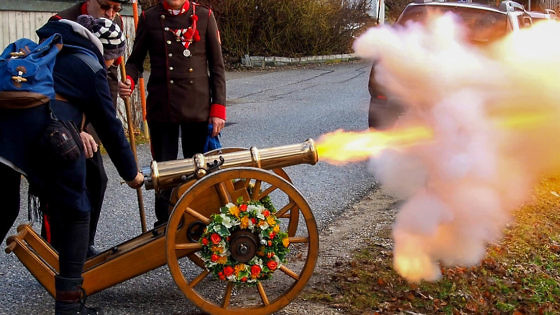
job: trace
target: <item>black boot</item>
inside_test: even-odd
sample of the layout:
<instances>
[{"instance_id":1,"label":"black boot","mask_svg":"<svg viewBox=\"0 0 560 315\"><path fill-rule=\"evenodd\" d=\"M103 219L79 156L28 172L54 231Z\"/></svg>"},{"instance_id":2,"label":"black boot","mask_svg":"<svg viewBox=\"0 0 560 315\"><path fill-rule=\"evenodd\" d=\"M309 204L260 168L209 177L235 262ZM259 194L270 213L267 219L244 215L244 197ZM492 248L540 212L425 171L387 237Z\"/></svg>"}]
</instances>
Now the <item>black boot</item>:
<instances>
[{"instance_id":1,"label":"black boot","mask_svg":"<svg viewBox=\"0 0 560 315\"><path fill-rule=\"evenodd\" d=\"M83 278L68 278L59 276L55 276L55 287L56 291L55 302L55 315L78 314L101 314L101 312L93 308L89 308L85 306L86 295L81 286L83 282Z\"/></svg>"}]
</instances>

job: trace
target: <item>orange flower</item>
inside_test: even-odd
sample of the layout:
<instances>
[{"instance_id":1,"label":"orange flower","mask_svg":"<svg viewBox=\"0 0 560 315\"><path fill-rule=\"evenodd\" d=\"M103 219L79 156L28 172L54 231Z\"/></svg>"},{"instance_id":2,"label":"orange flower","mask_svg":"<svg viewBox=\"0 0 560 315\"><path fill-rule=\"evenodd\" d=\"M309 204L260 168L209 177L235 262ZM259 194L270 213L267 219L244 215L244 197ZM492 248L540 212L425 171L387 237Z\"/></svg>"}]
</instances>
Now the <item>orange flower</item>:
<instances>
[{"instance_id":1,"label":"orange flower","mask_svg":"<svg viewBox=\"0 0 560 315\"><path fill-rule=\"evenodd\" d=\"M223 248L219 246L212 246L211 249L212 252L215 253L221 253L223 252Z\"/></svg>"},{"instance_id":2,"label":"orange flower","mask_svg":"<svg viewBox=\"0 0 560 315\"><path fill-rule=\"evenodd\" d=\"M235 275L237 276L241 271L245 270L245 265L242 263L235 266Z\"/></svg>"},{"instance_id":3,"label":"orange flower","mask_svg":"<svg viewBox=\"0 0 560 315\"><path fill-rule=\"evenodd\" d=\"M232 206L229 210L230 214L234 215L235 217L239 217L240 212L238 207L236 206Z\"/></svg>"},{"instance_id":4,"label":"orange flower","mask_svg":"<svg viewBox=\"0 0 560 315\"><path fill-rule=\"evenodd\" d=\"M220 257L217 262L219 264L225 264L227 262L228 258L227 256L220 256Z\"/></svg>"},{"instance_id":5,"label":"orange flower","mask_svg":"<svg viewBox=\"0 0 560 315\"><path fill-rule=\"evenodd\" d=\"M288 247L290 243L288 238L286 237L287 238L283 238L282 241L284 247Z\"/></svg>"},{"instance_id":6,"label":"orange flower","mask_svg":"<svg viewBox=\"0 0 560 315\"><path fill-rule=\"evenodd\" d=\"M280 226L279 225L275 225L273 229L273 232L277 234L278 234L280 230Z\"/></svg>"},{"instance_id":7,"label":"orange flower","mask_svg":"<svg viewBox=\"0 0 560 315\"><path fill-rule=\"evenodd\" d=\"M240 227L242 229L247 229L249 225L249 218L246 216L245 216L241 218Z\"/></svg>"},{"instance_id":8,"label":"orange flower","mask_svg":"<svg viewBox=\"0 0 560 315\"><path fill-rule=\"evenodd\" d=\"M267 223L271 226L273 226L276 222L273 216L268 216L266 222L267 220Z\"/></svg>"},{"instance_id":9,"label":"orange flower","mask_svg":"<svg viewBox=\"0 0 560 315\"><path fill-rule=\"evenodd\" d=\"M264 256L265 254L265 250L264 246L261 246L258 252L257 253L258 256Z\"/></svg>"}]
</instances>

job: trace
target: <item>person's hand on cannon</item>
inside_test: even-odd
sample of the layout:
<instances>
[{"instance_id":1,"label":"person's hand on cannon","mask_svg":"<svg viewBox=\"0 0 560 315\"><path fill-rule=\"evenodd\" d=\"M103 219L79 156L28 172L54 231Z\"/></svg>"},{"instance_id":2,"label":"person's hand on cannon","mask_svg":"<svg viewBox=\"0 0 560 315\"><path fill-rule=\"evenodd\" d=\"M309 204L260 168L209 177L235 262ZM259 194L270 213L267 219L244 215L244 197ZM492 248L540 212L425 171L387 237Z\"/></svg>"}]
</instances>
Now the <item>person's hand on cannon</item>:
<instances>
[{"instance_id":1,"label":"person's hand on cannon","mask_svg":"<svg viewBox=\"0 0 560 315\"><path fill-rule=\"evenodd\" d=\"M133 180L130 181L126 181L126 182L128 186L134 189L140 188L144 182L144 177L142 173L138 172L136 176Z\"/></svg>"},{"instance_id":2,"label":"person's hand on cannon","mask_svg":"<svg viewBox=\"0 0 560 315\"><path fill-rule=\"evenodd\" d=\"M126 84L121 81L120 80L118 84L119 86L119 93L120 97L124 99L131 96L133 91L131 80L127 78L126 80Z\"/></svg>"}]
</instances>

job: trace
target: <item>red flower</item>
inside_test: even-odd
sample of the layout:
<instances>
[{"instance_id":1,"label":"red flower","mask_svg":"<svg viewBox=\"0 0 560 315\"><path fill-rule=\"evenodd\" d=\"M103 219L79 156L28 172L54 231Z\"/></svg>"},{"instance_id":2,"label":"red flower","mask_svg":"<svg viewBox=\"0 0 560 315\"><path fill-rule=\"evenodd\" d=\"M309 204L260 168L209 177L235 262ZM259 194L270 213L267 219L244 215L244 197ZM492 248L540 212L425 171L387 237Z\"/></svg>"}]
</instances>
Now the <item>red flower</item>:
<instances>
[{"instance_id":1,"label":"red flower","mask_svg":"<svg viewBox=\"0 0 560 315\"><path fill-rule=\"evenodd\" d=\"M270 240L271 239L274 239L275 235L274 231L273 233L272 231L269 235Z\"/></svg>"},{"instance_id":2,"label":"red flower","mask_svg":"<svg viewBox=\"0 0 560 315\"><path fill-rule=\"evenodd\" d=\"M202 244L205 246L209 245L208 244L208 239L207 238L203 238L202 240Z\"/></svg>"},{"instance_id":3,"label":"red flower","mask_svg":"<svg viewBox=\"0 0 560 315\"><path fill-rule=\"evenodd\" d=\"M213 233L211 236L211 240L213 244L217 244L221 241L221 237L216 233Z\"/></svg>"},{"instance_id":4,"label":"red flower","mask_svg":"<svg viewBox=\"0 0 560 315\"><path fill-rule=\"evenodd\" d=\"M234 268L230 266L226 266L223 270L224 273L226 277L227 277L231 276L234 272Z\"/></svg>"},{"instance_id":5,"label":"red flower","mask_svg":"<svg viewBox=\"0 0 560 315\"><path fill-rule=\"evenodd\" d=\"M247 281L247 277L243 277L241 280L242 282L246 282Z\"/></svg>"},{"instance_id":6,"label":"red flower","mask_svg":"<svg viewBox=\"0 0 560 315\"><path fill-rule=\"evenodd\" d=\"M219 258L220 257L216 254L212 254L211 259L212 262L216 262Z\"/></svg>"},{"instance_id":7,"label":"red flower","mask_svg":"<svg viewBox=\"0 0 560 315\"><path fill-rule=\"evenodd\" d=\"M257 222L256 218L251 218L251 222L254 224L258 223Z\"/></svg>"},{"instance_id":8,"label":"red flower","mask_svg":"<svg viewBox=\"0 0 560 315\"><path fill-rule=\"evenodd\" d=\"M270 216L270 211L266 209L261 213L266 217Z\"/></svg>"},{"instance_id":9,"label":"red flower","mask_svg":"<svg viewBox=\"0 0 560 315\"><path fill-rule=\"evenodd\" d=\"M244 212L245 211L247 210L247 205L246 204L242 204L239 208L240 210Z\"/></svg>"},{"instance_id":10,"label":"red flower","mask_svg":"<svg viewBox=\"0 0 560 315\"><path fill-rule=\"evenodd\" d=\"M278 265L276 261L272 260L271 260L267 262L267 266L270 270L274 270L276 269Z\"/></svg>"},{"instance_id":11,"label":"red flower","mask_svg":"<svg viewBox=\"0 0 560 315\"><path fill-rule=\"evenodd\" d=\"M272 240L271 242L269 239L268 244L269 247L272 246Z\"/></svg>"},{"instance_id":12,"label":"red flower","mask_svg":"<svg viewBox=\"0 0 560 315\"><path fill-rule=\"evenodd\" d=\"M272 258L274 254L273 252L268 252L267 255L268 258Z\"/></svg>"},{"instance_id":13,"label":"red flower","mask_svg":"<svg viewBox=\"0 0 560 315\"><path fill-rule=\"evenodd\" d=\"M252 265L254 266L251 266L251 275L256 276L258 276L260 274L261 270L260 266L256 265Z\"/></svg>"},{"instance_id":14,"label":"red flower","mask_svg":"<svg viewBox=\"0 0 560 315\"><path fill-rule=\"evenodd\" d=\"M226 280L225 276L222 274L220 276L219 274L219 279L222 280Z\"/></svg>"}]
</instances>

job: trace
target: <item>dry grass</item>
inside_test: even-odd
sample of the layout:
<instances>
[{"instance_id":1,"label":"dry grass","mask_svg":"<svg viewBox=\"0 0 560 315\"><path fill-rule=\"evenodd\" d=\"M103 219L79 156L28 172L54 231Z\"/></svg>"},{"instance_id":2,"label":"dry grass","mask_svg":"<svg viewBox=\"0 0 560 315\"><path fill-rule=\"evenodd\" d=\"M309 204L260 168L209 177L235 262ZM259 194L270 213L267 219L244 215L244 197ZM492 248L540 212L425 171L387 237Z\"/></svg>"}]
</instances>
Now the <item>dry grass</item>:
<instances>
[{"instance_id":1,"label":"dry grass","mask_svg":"<svg viewBox=\"0 0 560 315\"><path fill-rule=\"evenodd\" d=\"M556 314L560 307L560 178L549 178L542 181L535 189L532 202L519 209L515 214L515 223L510 226L500 244L490 247L485 258L479 266L467 268L463 267L442 268L443 278L439 282L431 283L409 284L392 270L392 257L391 246L368 245L354 254L353 258L348 267L342 266L333 271L331 286L315 290L304 298L322 302L354 314L396 313L401 312L463 314L463 313ZM390 242L390 231L387 229L378 236Z\"/></svg>"}]
</instances>

